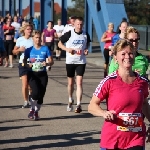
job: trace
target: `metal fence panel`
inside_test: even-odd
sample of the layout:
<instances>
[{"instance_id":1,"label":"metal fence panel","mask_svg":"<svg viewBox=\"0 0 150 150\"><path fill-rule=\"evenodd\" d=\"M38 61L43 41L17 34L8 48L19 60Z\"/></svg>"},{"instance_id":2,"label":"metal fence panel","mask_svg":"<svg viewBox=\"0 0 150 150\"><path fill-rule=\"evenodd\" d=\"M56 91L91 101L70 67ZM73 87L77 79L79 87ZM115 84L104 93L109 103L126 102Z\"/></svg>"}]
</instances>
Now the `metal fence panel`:
<instances>
[{"instance_id":1,"label":"metal fence panel","mask_svg":"<svg viewBox=\"0 0 150 150\"><path fill-rule=\"evenodd\" d=\"M134 27L139 31L140 35L139 49L147 50L147 39L148 41L147 37L148 39L147 34L147 26L141 25L131 25Z\"/></svg>"}]
</instances>

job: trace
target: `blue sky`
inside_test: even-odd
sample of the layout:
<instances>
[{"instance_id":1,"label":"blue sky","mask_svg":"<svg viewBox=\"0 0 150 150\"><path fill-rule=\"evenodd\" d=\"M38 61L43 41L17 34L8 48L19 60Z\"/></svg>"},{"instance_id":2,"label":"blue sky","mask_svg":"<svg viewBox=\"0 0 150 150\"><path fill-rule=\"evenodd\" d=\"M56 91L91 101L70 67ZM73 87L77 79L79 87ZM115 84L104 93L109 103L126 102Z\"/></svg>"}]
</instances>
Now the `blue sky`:
<instances>
[{"instance_id":1,"label":"blue sky","mask_svg":"<svg viewBox=\"0 0 150 150\"><path fill-rule=\"evenodd\" d=\"M23 6L25 7L26 5L26 8L29 3L29 0L23 0ZM72 6L72 4L73 4L71 0L67 0L67 2L68 6ZM53 1L59 3L60 7L61 5L61 0L55 0ZM39 0L33 0L39 2L41 1Z\"/></svg>"}]
</instances>

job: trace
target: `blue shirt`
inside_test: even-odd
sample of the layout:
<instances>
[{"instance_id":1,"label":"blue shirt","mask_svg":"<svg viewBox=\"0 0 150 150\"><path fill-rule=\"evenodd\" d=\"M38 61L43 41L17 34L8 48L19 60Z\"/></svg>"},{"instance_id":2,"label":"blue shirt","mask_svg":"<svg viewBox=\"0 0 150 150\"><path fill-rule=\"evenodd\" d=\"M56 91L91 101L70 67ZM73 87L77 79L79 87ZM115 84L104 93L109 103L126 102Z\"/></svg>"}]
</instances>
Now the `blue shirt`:
<instances>
[{"instance_id":1,"label":"blue shirt","mask_svg":"<svg viewBox=\"0 0 150 150\"><path fill-rule=\"evenodd\" d=\"M26 49L24 54L26 58L29 58L30 64L31 62L33 66L31 70L34 71L38 72L41 71L46 71L46 66L44 66L41 64L45 61L46 63L46 58L47 58L51 56L51 54L47 46L41 46L41 48L39 49L35 49L34 46Z\"/></svg>"},{"instance_id":2,"label":"blue shirt","mask_svg":"<svg viewBox=\"0 0 150 150\"><path fill-rule=\"evenodd\" d=\"M119 37L119 34L115 34L112 38L112 46L114 46L117 42L118 41L122 38Z\"/></svg>"},{"instance_id":3,"label":"blue shirt","mask_svg":"<svg viewBox=\"0 0 150 150\"><path fill-rule=\"evenodd\" d=\"M38 19L34 18L33 21L35 30L38 30Z\"/></svg>"},{"instance_id":4,"label":"blue shirt","mask_svg":"<svg viewBox=\"0 0 150 150\"><path fill-rule=\"evenodd\" d=\"M17 39L22 36L21 33L20 34L18 30L17 30L14 36L14 39Z\"/></svg>"}]
</instances>

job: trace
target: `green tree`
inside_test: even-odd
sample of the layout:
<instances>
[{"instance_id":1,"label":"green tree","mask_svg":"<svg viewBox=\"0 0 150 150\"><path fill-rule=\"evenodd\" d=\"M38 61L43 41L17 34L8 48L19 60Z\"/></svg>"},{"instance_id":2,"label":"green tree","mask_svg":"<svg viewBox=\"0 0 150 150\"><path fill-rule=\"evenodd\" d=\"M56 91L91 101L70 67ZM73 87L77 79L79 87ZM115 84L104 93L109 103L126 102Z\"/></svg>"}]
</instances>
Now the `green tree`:
<instances>
[{"instance_id":1,"label":"green tree","mask_svg":"<svg viewBox=\"0 0 150 150\"><path fill-rule=\"evenodd\" d=\"M124 2L126 10L129 20L130 23L133 24L142 25L146 25L150 24L150 0L125 0Z\"/></svg>"},{"instance_id":2,"label":"green tree","mask_svg":"<svg viewBox=\"0 0 150 150\"><path fill-rule=\"evenodd\" d=\"M68 8L68 16L79 16L84 17L84 8L85 0L72 0L73 3L74 1L74 5L73 6Z\"/></svg>"}]
</instances>

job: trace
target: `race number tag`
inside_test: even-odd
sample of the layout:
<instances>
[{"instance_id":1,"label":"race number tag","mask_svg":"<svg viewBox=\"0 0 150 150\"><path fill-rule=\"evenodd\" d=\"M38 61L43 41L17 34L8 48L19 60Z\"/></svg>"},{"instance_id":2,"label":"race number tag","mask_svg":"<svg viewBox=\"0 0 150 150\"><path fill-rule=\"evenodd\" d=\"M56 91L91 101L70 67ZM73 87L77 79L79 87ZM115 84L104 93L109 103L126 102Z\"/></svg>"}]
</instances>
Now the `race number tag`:
<instances>
[{"instance_id":1,"label":"race number tag","mask_svg":"<svg viewBox=\"0 0 150 150\"><path fill-rule=\"evenodd\" d=\"M83 50L80 50L76 51L76 53L77 55L81 55L82 51Z\"/></svg>"},{"instance_id":2,"label":"race number tag","mask_svg":"<svg viewBox=\"0 0 150 150\"><path fill-rule=\"evenodd\" d=\"M82 51L83 50L80 50L76 51L78 50L73 50L73 53L70 53L71 57L72 56L76 55L77 56L81 55Z\"/></svg>"},{"instance_id":3,"label":"race number tag","mask_svg":"<svg viewBox=\"0 0 150 150\"><path fill-rule=\"evenodd\" d=\"M118 122L117 123L118 127L117 125L117 130L124 131L139 132L143 131L142 130L143 119L141 113L119 113L118 120L117 118Z\"/></svg>"},{"instance_id":4,"label":"race number tag","mask_svg":"<svg viewBox=\"0 0 150 150\"><path fill-rule=\"evenodd\" d=\"M46 42L52 42L53 41L53 37L46 37Z\"/></svg>"},{"instance_id":5,"label":"race number tag","mask_svg":"<svg viewBox=\"0 0 150 150\"><path fill-rule=\"evenodd\" d=\"M43 71L44 69L43 64L40 62L35 62L31 65L33 65L32 68L32 70L36 72Z\"/></svg>"}]
</instances>

